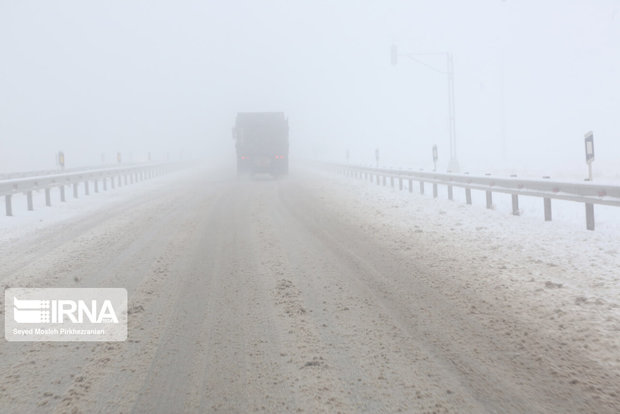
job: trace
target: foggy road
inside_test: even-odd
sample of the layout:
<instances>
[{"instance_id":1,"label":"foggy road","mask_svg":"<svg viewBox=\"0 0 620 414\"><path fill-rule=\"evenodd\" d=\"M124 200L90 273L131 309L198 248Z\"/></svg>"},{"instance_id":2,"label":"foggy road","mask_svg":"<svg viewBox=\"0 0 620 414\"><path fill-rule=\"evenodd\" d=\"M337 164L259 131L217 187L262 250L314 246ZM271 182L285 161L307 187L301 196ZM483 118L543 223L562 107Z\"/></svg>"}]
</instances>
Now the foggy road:
<instances>
[{"instance_id":1,"label":"foggy road","mask_svg":"<svg viewBox=\"0 0 620 414\"><path fill-rule=\"evenodd\" d=\"M408 412L433 413L612 413L620 411L620 372L556 333L532 328L532 321L540 317L525 302L508 302L493 281L477 290L476 270L458 250L437 252L454 265L450 273L435 265L419 239L406 241L406 249L392 247L397 235L359 219L356 210L341 208L337 185L317 185L324 177L301 171L278 181L266 176L239 180L227 170L193 175L84 216L12 242L0 260L0 278L4 286L125 287L129 294L129 337L125 343L33 343L3 342L0 346L0 412L209 412L238 413L261 412L353 413ZM575 332L588 327L570 326Z\"/></svg>"}]
</instances>

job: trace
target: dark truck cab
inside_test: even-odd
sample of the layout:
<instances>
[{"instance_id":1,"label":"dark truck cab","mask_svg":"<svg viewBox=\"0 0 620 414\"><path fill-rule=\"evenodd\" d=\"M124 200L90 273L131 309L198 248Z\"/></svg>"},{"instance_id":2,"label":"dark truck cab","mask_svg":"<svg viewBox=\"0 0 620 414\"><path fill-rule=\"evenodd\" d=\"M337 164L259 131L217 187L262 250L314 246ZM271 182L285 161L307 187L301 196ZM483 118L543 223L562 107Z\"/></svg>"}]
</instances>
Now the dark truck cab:
<instances>
[{"instance_id":1,"label":"dark truck cab","mask_svg":"<svg viewBox=\"0 0 620 414\"><path fill-rule=\"evenodd\" d=\"M288 174L288 166L289 132L288 121L282 112L248 112L237 114L232 138L236 141L237 169L238 174L270 173L275 176Z\"/></svg>"}]
</instances>

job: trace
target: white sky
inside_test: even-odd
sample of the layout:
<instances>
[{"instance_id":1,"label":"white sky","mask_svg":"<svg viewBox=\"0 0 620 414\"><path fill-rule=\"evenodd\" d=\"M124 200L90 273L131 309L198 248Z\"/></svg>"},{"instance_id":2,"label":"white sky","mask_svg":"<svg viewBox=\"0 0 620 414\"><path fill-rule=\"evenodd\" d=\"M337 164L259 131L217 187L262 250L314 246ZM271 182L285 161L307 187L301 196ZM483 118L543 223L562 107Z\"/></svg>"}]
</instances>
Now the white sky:
<instances>
[{"instance_id":1,"label":"white sky","mask_svg":"<svg viewBox=\"0 0 620 414\"><path fill-rule=\"evenodd\" d=\"M383 164L430 168L432 144L439 146L441 168L448 166L447 78L403 57L394 68L389 61L390 44L397 44L401 52L451 52L454 56L456 79L456 123L459 161L464 169L501 168L584 170L583 133L595 131L596 169L620 175L620 0L578 0L301 1L282 0L240 1L23 1L0 0L0 172L54 167L54 152L64 150L68 166L97 165L103 152L109 162L114 151L122 151L124 159L142 160L150 150L154 157L201 155L233 161L232 124L236 111L285 111L291 122L291 155L342 160L348 148L353 162L372 162L374 149L379 146ZM507 158L502 158L501 85L503 67ZM438 57L427 57L426 63L442 68L445 63Z\"/></svg>"}]
</instances>

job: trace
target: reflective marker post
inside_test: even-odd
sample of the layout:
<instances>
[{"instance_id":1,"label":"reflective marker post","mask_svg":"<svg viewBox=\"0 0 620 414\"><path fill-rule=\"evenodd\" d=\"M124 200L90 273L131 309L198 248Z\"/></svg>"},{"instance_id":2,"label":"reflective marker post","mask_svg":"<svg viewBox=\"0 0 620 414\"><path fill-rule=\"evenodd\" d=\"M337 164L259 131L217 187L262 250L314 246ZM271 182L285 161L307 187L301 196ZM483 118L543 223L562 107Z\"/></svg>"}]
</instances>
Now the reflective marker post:
<instances>
[{"instance_id":1,"label":"reflective marker post","mask_svg":"<svg viewBox=\"0 0 620 414\"><path fill-rule=\"evenodd\" d=\"M592 163L594 160L594 152L593 137L593 133L594 132L590 131L585 134L585 146L586 160L588 167L588 177L587 181L593 181L592 170Z\"/></svg>"},{"instance_id":2,"label":"reflective marker post","mask_svg":"<svg viewBox=\"0 0 620 414\"><path fill-rule=\"evenodd\" d=\"M589 131L589 132L585 134L585 146L586 160L588 167L588 177L585 181L593 181L592 167L592 163L594 160L594 158L593 131ZM585 203L586 215L586 228L589 230L595 230L594 209L593 204L589 203Z\"/></svg>"}]
</instances>

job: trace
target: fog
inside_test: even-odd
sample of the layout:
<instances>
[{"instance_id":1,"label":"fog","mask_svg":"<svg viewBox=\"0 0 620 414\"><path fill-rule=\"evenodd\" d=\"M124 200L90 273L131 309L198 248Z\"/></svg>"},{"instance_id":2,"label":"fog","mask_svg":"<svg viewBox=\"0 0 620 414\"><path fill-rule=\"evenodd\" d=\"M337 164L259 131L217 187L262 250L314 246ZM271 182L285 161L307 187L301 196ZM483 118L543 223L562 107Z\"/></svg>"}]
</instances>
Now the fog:
<instances>
[{"instance_id":1,"label":"fog","mask_svg":"<svg viewBox=\"0 0 620 414\"><path fill-rule=\"evenodd\" d=\"M374 150L379 147L382 165L432 169L431 146L439 147L439 168L445 170L448 162L448 102L447 77L403 55L446 51L454 56L457 152L463 171L500 170L585 173L583 134L594 130L596 154L595 173L618 177L620 153L620 2L612 0L582 1L381 1L267 1L23 1L0 2L0 172L53 168L56 151L64 151L68 168L114 162L115 152L122 152L124 161L145 161L150 153L153 160L202 157L209 162L234 162L231 126L238 111L283 111L288 115L291 129L291 157L343 161L347 150L353 163L374 163ZM426 64L445 71L445 60L439 54L415 57ZM390 45L395 44L401 54L395 67L390 61Z\"/></svg>"}]
</instances>

